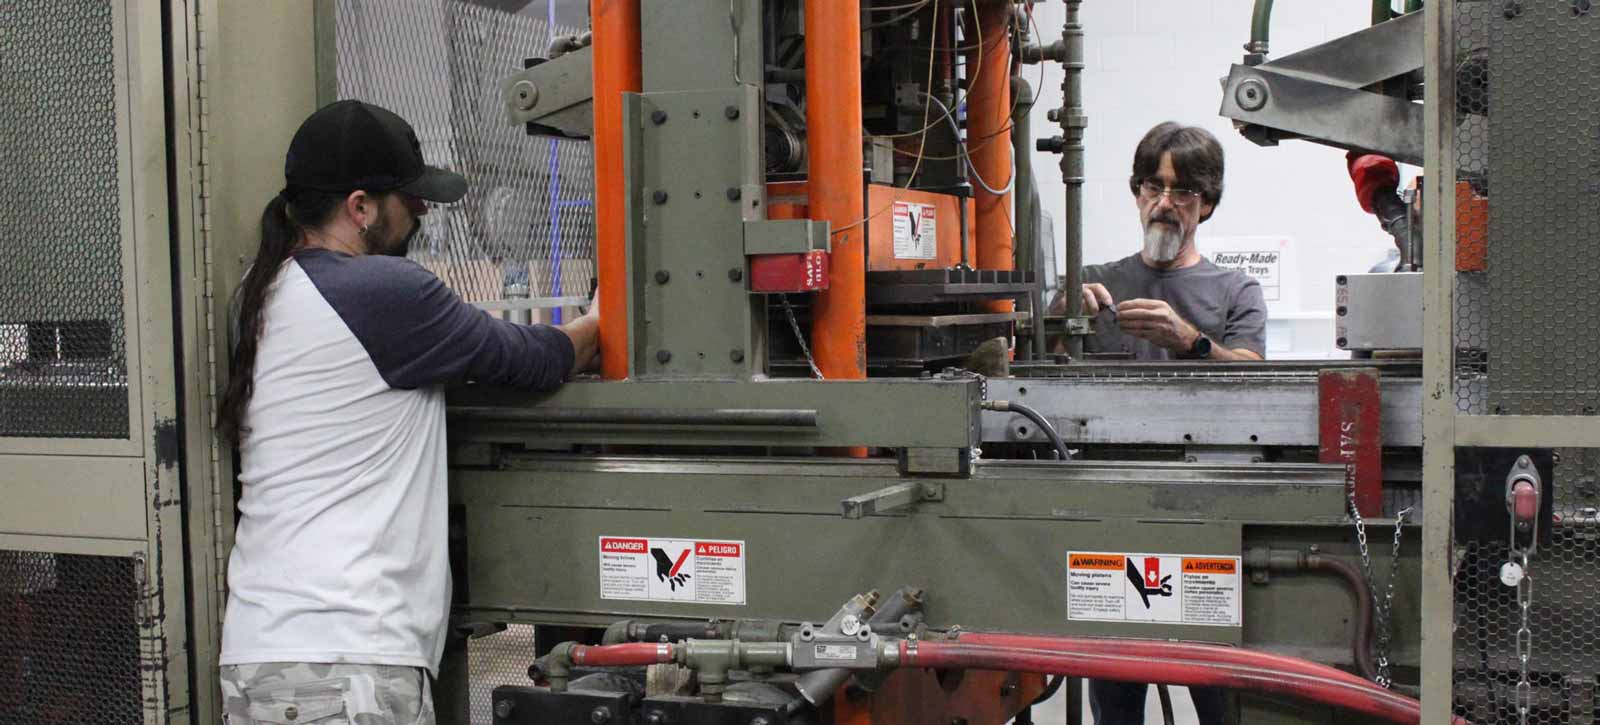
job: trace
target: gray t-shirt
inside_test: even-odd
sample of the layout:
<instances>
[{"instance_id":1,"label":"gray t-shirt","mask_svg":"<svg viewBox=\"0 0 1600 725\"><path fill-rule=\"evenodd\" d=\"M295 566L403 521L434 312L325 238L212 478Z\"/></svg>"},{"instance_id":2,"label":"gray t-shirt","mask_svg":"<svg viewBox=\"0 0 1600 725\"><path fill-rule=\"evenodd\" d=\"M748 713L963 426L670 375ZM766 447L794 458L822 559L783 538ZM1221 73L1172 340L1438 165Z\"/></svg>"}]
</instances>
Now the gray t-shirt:
<instances>
[{"instance_id":1,"label":"gray t-shirt","mask_svg":"<svg viewBox=\"0 0 1600 725\"><path fill-rule=\"evenodd\" d=\"M1266 306L1259 283L1241 271L1221 268L1204 258L1196 265L1176 270L1159 270L1146 265L1138 253L1117 261L1083 268L1083 283L1103 283L1117 304L1132 299L1155 299L1167 302L1179 316L1194 325L1214 343L1230 348L1244 348L1265 356ZM1094 321L1096 333L1084 339L1087 352L1130 352L1136 360L1170 360L1178 356L1145 340L1121 333L1112 312L1103 309Z\"/></svg>"}]
</instances>

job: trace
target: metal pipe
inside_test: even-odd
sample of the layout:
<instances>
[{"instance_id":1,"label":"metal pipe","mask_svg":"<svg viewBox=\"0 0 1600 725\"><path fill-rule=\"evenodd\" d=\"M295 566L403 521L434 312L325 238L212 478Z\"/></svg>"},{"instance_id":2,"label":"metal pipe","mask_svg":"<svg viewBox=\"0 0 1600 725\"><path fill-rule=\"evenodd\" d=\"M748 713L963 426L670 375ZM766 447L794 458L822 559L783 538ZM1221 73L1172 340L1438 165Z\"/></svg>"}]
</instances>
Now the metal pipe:
<instances>
[{"instance_id":1,"label":"metal pipe","mask_svg":"<svg viewBox=\"0 0 1600 725\"><path fill-rule=\"evenodd\" d=\"M804 7L808 150L809 212L812 219L829 222L832 246L829 267L829 289L817 293L813 314L812 341L817 366L827 380L866 378L865 270L866 262L862 160L861 35L860 0L807 0ZM864 456L864 448L852 451Z\"/></svg>"},{"instance_id":2,"label":"metal pipe","mask_svg":"<svg viewBox=\"0 0 1600 725\"><path fill-rule=\"evenodd\" d=\"M979 669L1066 675L1100 679L1202 687L1218 687L1281 695L1336 707L1397 723L1417 723L1422 709L1417 700L1384 689L1372 683L1357 683L1280 670L1269 666L1257 667L1157 657L1141 657L1099 653L1034 650L929 641L899 643L898 666L905 667ZM1461 718L1453 718L1455 723L1466 723Z\"/></svg>"},{"instance_id":3,"label":"metal pipe","mask_svg":"<svg viewBox=\"0 0 1600 725\"><path fill-rule=\"evenodd\" d=\"M1371 651L1371 640L1374 627L1372 597L1367 581L1355 566L1347 562L1317 553L1294 550L1255 547L1248 552L1243 563L1247 569L1287 572L1321 571L1333 574L1345 580L1355 598L1356 620L1351 644L1353 660L1359 673L1367 680L1376 680L1377 670Z\"/></svg>"},{"instance_id":4,"label":"metal pipe","mask_svg":"<svg viewBox=\"0 0 1600 725\"><path fill-rule=\"evenodd\" d=\"M602 377L612 380L627 378L629 370L629 347L627 298L626 215L626 191L623 181L623 140L622 93L642 90L640 27L640 0L589 0L593 38L593 97L596 249L599 304L602 310L599 334Z\"/></svg>"},{"instance_id":5,"label":"metal pipe","mask_svg":"<svg viewBox=\"0 0 1600 725\"><path fill-rule=\"evenodd\" d=\"M1034 271L1036 283L1029 296L1030 314L1032 318L1031 359L1042 360L1046 353L1046 338L1043 323L1045 308L1043 274L1043 241L1035 224L1039 203L1036 181L1032 165L1033 143L1030 116L1036 99L1031 84L1018 74L1011 79L1015 100L1015 107L1012 118L1012 151L1015 161L1017 212L1017 251L1018 269Z\"/></svg>"},{"instance_id":6,"label":"metal pipe","mask_svg":"<svg viewBox=\"0 0 1600 725\"><path fill-rule=\"evenodd\" d=\"M563 424L660 425L749 427L816 428L818 424L818 411L814 409L678 409L644 408L517 408L494 406L463 406L448 408L447 415L454 422L485 422Z\"/></svg>"},{"instance_id":7,"label":"metal pipe","mask_svg":"<svg viewBox=\"0 0 1600 725\"><path fill-rule=\"evenodd\" d=\"M1082 316L1083 216L1083 190L1085 181L1084 136L1087 120L1083 107L1082 76L1084 69L1084 33L1080 15L1082 0L1067 0L1062 39L1066 47L1066 58L1062 83L1063 107L1058 119L1062 132L1063 145L1060 166L1064 184L1065 246L1063 262L1064 281L1060 291L1065 303L1065 318L1069 321L1066 337L1066 352L1074 359L1080 359L1083 352L1083 338L1072 333L1070 321Z\"/></svg>"},{"instance_id":8,"label":"metal pipe","mask_svg":"<svg viewBox=\"0 0 1600 725\"><path fill-rule=\"evenodd\" d=\"M629 643L623 644L591 646L577 645L571 647L570 656L572 665L594 667L629 666L641 666L673 662L676 645L664 643Z\"/></svg>"},{"instance_id":9,"label":"metal pipe","mask_svg":"<svg viewBox=\"0 0 1600 725\"><path fill-rule=\"evenodd\" d=\"M997 137L1006 134L1012 109L1010 88L1012 58L1009 22L1012 5L1008 2L981 2L973 4L970 11L978 42L968 55L967 154L974 172L982 181L974 186L976 233L976 268L990 270L1010 270L1014 268L1010 193L992 193L986 186L1004 192L1013 173L1010 144ZM1011 300L995 300L985 304L993 312L1012 312L1016 304Z\"/></svg>"}]
</instances>

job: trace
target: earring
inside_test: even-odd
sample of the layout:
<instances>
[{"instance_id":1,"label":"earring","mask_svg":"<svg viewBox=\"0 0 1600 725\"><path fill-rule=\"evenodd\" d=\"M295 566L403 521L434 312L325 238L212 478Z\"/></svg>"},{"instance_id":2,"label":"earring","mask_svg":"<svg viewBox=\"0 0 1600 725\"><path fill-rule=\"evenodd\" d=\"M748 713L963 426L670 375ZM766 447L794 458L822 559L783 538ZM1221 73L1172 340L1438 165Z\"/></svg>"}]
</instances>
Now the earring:
<instances>
[{"instance_id":1,"label":"earring","mask_svg":"<svg viewBox=\"0 0 1600 725\"><path fill-rule=\"evenodd\" d=\"M365 235L368 231L368 225L363 224L360 228L360 234Z\"/></svg>"}]
</instances>

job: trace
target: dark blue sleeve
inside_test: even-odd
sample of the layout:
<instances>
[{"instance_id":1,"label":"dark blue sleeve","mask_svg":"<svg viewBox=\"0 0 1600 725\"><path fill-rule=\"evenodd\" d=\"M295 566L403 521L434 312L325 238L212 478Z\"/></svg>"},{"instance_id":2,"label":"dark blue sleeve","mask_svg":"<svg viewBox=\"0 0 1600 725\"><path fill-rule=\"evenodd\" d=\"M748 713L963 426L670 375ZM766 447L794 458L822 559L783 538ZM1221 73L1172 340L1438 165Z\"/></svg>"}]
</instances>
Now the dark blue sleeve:
<instances>
[{"instance_id":1,"label":"dark blue sleeve","mask_svg":"<svg viewBox=\"0 0 1600 725\"><path fill-rule=\"evenodd\" d=\"M462 300L433 274L408 259L383 256L351 257L320 251L295 256L310 279L359 340L390 387L403 389L471 381L547 390L561 383L574 364L575 350L566 333L546 325L521 325L500 320Z\"/></svg>"}]
</instances>

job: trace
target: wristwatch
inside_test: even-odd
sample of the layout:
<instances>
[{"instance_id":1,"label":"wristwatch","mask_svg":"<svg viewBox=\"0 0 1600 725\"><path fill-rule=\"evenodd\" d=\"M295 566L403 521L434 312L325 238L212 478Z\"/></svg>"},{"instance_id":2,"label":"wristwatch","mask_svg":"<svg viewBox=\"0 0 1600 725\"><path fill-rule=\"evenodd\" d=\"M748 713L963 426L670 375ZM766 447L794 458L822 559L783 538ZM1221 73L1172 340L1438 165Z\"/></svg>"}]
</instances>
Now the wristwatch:
<instances>
[{"instance_id":1,"label":"wristwatch","mask_svg":"<svg viewBox=\"0 0 1600 725\"><path fill-rule=\"evenodd\" d=\"M1212 341L1203 333L1200 333L1183 357L1195 359L1204 359L1209 358L1213 345Z\"/></svg>"}]
</instances>

